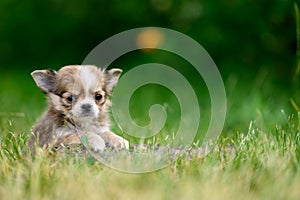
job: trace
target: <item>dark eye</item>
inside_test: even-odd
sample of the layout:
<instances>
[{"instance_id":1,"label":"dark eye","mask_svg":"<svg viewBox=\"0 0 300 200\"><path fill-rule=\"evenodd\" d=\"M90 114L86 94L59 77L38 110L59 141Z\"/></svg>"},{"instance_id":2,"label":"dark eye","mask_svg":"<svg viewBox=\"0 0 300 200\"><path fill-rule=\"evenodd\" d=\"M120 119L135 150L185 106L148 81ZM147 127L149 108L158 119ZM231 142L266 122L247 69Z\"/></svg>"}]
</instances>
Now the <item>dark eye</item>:
<instances>
[{"instance_id":1,"label":"dark eye","mask_svg":"<svg viewBox=\"0 0 300 200\"><path fill-rule=\"evenodd\" d=\"M102 99L102 95L100 94L95 94L95 100L98 101Z\"/></svg>"},{"instance_id":2,"label":"dark eye","mask_svg":"<svg viewBox=\"0 0 300 200\"><path fill-rule=\"evenodd\" d=\"M70 102L74 102L76 100L74 96L70 96L65 99Z\"/></svg>"}]
</instances>

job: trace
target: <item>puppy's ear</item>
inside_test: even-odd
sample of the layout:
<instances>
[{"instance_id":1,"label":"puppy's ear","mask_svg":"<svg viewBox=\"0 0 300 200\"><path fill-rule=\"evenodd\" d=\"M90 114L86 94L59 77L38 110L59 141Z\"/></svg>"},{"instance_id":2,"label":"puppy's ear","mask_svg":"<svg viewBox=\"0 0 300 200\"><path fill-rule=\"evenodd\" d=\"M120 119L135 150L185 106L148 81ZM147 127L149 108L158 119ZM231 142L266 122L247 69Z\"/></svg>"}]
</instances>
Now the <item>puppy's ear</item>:
<instances>
[{"instance_id":1,"label":"puppy's ear","mask_svg":"<svg viewBox=\"0 0 300 200\"><path fill-rule=\"evenodd\" d=\"M53 70L36 70L32 72L31 75L33 78L38 87L44 92L46 93L53 92L55 87L56 79L57 72Z\"/></svg>"},{"instance_id":2,"label":"puppy's ear","mask_svg":"<svg viewBox=\"0 0 300 200\"><path fill-rule=\"evenodd\" d=\"M117 84L119 78L122 72L122 70L120 69L114 68L112 69L111 69L107 71L105 71L106 75L106 93L107 91L109 95L110 95L113 89Z\"/></svg>"}]
</instances>

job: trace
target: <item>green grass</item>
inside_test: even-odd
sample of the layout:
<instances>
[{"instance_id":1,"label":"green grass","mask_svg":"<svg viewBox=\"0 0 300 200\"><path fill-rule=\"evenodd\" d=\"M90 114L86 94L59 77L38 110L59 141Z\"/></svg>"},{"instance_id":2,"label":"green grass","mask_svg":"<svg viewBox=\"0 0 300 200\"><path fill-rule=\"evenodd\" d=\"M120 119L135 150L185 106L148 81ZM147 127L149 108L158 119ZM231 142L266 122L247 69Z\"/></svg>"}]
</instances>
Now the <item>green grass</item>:
<instances>
[{"instance_id":1,"label":"green grass","mask_svg":"<svg viewBox=\"0 0 300 200\"><path fill-rule=\"evenodd\" d=\"M266 84L252 85L252 90L247 92L246 96L240 95L245 87L231 82L232 78L225 81L228 94L228 112L226 125L224 131L217 144L215 150L203 158L195 158L191 160L183 157L162 170L143 174L131 174L119 172L105 166L99 162L90 158L85 159L70 155L60 156L47 151L40 150L35 157L28 155L25 143L28 137L29 129L41 112L45 105L42 96L28 77L11 81L8 76L1 80L0 90L1 96L0 137L0 199L299 199L300 193L300 121L299 116L293 114L286 105L290 96L284 94L272 85L266 86ZM236 148L236 155L228 154L223 150L229 145ZM22 114L16 116L16 111ZM282 108L287 111L281 112Z\"/></svg>"},{"instance_id":2,"label":"green grass","mask_svg":"<svg viewBox=\"0 0 300 200\"><path fill-rule=\"evenodd\" d=\"M224 199L297 199L299 195L300 183L299 163L300 155L300 142L299 127L291 128L276 127L273 135L262 131L251 124L249 132L244 134L240 133L230 140L224 138L220 140L215 151L211 152L206 158L190 160L185 158L179 159L166 168L156 172L138 175L122 173L104 166L98 162L93 162L89 159L79 159L71 156L59 157L48 152L40 151L38 155L34 158L22 155L25 135L8 132L5 138L1 137L0 150L0 199L39 199L99 199L103 198L118 199ZM225 154L223 150L227 143L237 146L236 156Z\"/></svg>"}]
</instances>

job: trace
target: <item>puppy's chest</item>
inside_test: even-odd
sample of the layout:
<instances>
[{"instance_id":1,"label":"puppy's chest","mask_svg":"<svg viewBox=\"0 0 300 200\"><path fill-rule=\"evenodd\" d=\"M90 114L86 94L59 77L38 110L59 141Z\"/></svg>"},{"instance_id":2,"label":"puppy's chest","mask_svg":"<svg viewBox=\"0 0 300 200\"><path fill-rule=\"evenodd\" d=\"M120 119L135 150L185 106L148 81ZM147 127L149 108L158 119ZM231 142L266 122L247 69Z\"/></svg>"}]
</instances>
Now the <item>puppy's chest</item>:
<instances>
[{"instance_id":1,"label":"puppy's chest","mask_svg":"<svg viewBox=\"0 0 300 200\"><path fill-rule=\"evenodd\" d=\"M79 133L92 132L90 133L100 134L109 130L108 126L104 126L102 125L98 122L90 121L91 122L87 122L78 124L72 124L67 122L63 127L60 127L57 131L57 133L58 137L65 136L70 134Z\"/></svg>"}]
</instances>

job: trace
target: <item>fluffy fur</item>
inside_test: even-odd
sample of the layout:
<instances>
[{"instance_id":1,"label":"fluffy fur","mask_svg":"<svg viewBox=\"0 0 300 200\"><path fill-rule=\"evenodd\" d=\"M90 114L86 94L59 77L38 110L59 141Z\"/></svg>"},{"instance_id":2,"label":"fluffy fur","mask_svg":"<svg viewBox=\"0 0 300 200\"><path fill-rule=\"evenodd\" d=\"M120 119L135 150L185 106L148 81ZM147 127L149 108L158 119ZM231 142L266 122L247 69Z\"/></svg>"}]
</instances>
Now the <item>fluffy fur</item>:
<instances>
[{"instance_id":1,"label":"fluffy fur","mask_svg":"<svg viewBox=\"0 0 300 200\"><path fill-rule=\"evenodd\" d=\"M74 144L81 144L80 137L85 135L88 140L88 143L92 150L100 151L104 150L107 146L119 149L122 148L128 148L128 142L124 139L110 131L108 109L111 104L109 98L113 89L116 85L119 77L123 70L118 69L103 70L91 65L72 65L61 68L58 72L51 70L37 70L31 73L32 76L38 87L47 95L48 103L48 108L46 112L34 126L27 145L32 148L37 144L44 148L57 148L62 145L67 146Z\"/></svg>"}]
</instances>

